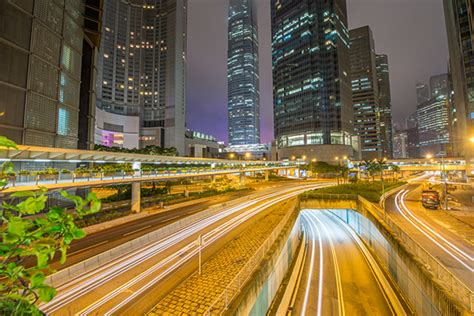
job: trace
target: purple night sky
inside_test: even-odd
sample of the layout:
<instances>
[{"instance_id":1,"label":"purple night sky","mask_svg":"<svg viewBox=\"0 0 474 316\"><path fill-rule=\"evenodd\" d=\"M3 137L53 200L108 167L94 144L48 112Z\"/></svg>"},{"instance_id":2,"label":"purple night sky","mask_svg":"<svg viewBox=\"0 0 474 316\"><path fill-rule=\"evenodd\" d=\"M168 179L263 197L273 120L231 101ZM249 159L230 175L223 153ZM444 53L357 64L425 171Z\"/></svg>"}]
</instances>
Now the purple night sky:
<instances>
[{"instance_id":1,"label":"purple night sky","mask_svg":"<svg viewBox=\"0 0 474 316\"><path fill-rule=\"evenodd\" d=\"M447 72L448 54L442 0L347 0L349 23L350 28L368 25L372 28L377 53L388 53L392 94L392 108L394 115L394 121L401 121L416 109L415 82L427 82L431 75ZM190 0L188 20L187 87L187 122L188 128L216 136L220 140L227 140L227 69L226 65L227 53L227 0ZM270 142L273 136L270 9L270 0L257 0L259 13L259 38L261 114L261 130L262 142Z\"/></svg>"}]
</instances>

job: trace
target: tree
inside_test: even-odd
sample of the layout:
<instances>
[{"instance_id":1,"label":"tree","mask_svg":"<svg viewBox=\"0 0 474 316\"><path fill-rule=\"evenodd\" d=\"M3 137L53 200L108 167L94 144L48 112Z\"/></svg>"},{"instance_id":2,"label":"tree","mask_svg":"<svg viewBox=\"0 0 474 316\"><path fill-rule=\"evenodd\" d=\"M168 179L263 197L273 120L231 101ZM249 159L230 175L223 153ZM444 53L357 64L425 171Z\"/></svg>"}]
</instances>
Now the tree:
<instances>
[{"instance_id":1,"label":"tree","mask_svg":"<svg viewBox=\"0 0 474 316\"><path fill-rule=\"evenodd\" d=\"M65 208L55 207L45 210L47 198L47 189L41 188L35 192L28 191L14 193L9 196L22 201L16 204L3 201L0 210L0 280L0 315L41 315L42 313L35 304L39 301L48 302L55 296L56 290L45 283L47 274L53 272L49 264L58 253L62 264L66 261L68 248L73 240L85 237L85 232L76 226L75 221L85 216L99 211L101 203L93 193L88 194L86 199L69 194L65 191L59 192L63 197L73 202L76 208L71 212L66 212ZM16 148L16 144L0 135L0 147ZM36 258L36 265L28 265L24 260L30 257ZM2 170L12 169L14 165L5 162L2 166ZM2 178L0 184L3 190L8 183L8 179Z\"/></svg>"}]
</instances>

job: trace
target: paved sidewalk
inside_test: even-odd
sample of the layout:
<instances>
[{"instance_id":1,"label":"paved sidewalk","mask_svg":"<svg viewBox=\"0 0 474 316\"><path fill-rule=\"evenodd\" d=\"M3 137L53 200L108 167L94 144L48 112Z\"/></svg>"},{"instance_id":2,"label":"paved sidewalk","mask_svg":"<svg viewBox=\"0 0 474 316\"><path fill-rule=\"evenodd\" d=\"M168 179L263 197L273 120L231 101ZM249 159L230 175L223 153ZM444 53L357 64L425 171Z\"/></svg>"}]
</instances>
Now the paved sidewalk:
<instances>
[{"instance_id":1,"label":"paved sidewalk","mask_svg":"<svg viewBox=\"0 0 474 316\"><path fill-rule=\"evenodd\" d=\"M161 315L190 315L203 314L224 290L227 285L231 282L246 263L268 237L284 216L289 211L292 201L290 200L269 208L262 213L251 219L248 227L236 237L226 244L222 250L208 260L202 267L202 274L200 277L197 272L193 274L172 291L157 304L148 315L154 316Z\"/></svg>"}]
</instances>

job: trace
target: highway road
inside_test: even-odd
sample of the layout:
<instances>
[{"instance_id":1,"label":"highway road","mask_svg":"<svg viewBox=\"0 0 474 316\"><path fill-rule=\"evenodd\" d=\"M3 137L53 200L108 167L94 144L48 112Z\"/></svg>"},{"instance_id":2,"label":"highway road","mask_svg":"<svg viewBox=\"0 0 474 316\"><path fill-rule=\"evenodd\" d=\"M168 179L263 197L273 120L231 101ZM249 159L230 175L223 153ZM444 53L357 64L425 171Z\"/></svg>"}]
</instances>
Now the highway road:
<instances>
[{"instance_id":1,"label":"highway road","mask_svg":"<svg viewBox=\"0 0 474 316\"><path fill-rule=\"evenodd\" d=\"M220 248L234 231L238 231L240 226L259 213L270 206L309 189L313 189L327 184L287 184L283 188L280 186L260 191L260 196L248 197L239 203L234 203L211 216L195 222L181 230L136 251L129 252L116 259L65 284L58 287L58 294L53 301L39 307L49 315L63 315L76 314L83 315L142 314L148 311L160 297L175 286L196 269L196 265L198 249L196 241L201 234L204 242L203 258L204 260Z\"/></svg>"},{"instance_id":2,"label":"highway road","mask_svg":"<svg viewBox=\"0 0 474 316\"><path fill-rule=\"evenodd\" d=\"M324 210L303 210L301 213L305 236L304 258L299 271L299 277L292 295L292 307L290 315L406 315L404 308L391 284L373 258L366 246L347 224Z\"/></svg>"},{"instance_id":3,"label":"highway road","mask_svg":"<svg viewBox=\"0 0 474 316\"><path fill-rule=\"evenodd\" d=\"M420 182L415 182L410 183L406 188L388 197L385 203L387 212L390 216L399 226L422 246L427 251L446 267L454 275L473 291L474 283L474 241L473 239L474 233L471 232L470 236L462 236L458 234L452 228L450 224L442 221L437 218L437 212L444 212L440 210L425 210L421 204L420 190L419 188Z\"/></svg>"}]
</instances>

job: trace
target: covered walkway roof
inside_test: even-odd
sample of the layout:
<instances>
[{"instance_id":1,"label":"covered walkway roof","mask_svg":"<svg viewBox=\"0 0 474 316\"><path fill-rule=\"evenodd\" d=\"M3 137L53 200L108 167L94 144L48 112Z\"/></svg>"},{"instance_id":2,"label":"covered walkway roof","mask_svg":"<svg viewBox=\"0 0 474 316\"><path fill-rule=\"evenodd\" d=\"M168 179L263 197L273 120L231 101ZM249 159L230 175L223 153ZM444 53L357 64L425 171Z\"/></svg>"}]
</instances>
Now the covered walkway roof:
<instances>
[{"instance_id":1,"label":"covered walkway roof","mask_svg":"<svg viewBox=\"0 0 474 316\"><path fill-rule=\"evenodd\" d=\"M136 162L145 163L168 164L209 164L232 165L292 165L292 162L266 161L244 160L218 159L170 156L166 156L139 154L85 150L57 148L19 145L17 149L13 148L0 148L0 160L23 161L52 162L70 162L74 163L85 162L91 162L102 163L106 162L113 163L131 163Z\"/></svg>"}]
</instances>

